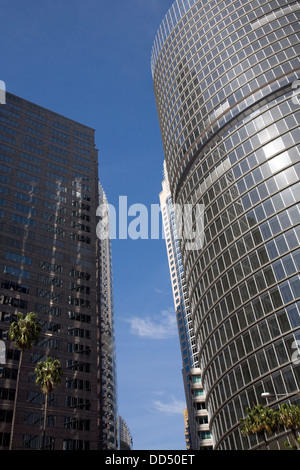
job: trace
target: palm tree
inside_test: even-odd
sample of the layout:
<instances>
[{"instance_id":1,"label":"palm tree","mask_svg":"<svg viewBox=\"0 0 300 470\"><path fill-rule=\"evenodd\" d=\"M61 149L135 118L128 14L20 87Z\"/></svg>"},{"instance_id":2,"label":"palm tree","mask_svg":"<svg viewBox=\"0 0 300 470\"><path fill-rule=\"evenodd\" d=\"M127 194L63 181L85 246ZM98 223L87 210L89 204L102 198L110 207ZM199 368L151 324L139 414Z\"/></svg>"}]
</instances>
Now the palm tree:
<instances>
[{"instance_id":1,"label":"palm tree","mask_svg":"<svg viewBox=\"0 0 300 470\"><path fill-rule=\"evenodd\" d=\"M300 430L300 406L293 405L289 405L284 402L280 407L278 414L279 414L279 425L283 426L287 429L290 429L294 437L297 450L300 450L300 443L296 432Z\"/></svg>"},{"instance_id":2,"label":"palm tree","mask_svg":"<svg viewBox=\"0 0 300 470\"><path fill-rule=\"evenodd\" d=\"M36 384L41 384L41 390L45 395L44 421L43 426L42 449L44 449L45 444L46 424L47 417L48 395L53 392L54 387L60 384L63 371L59 360L49 357L44 361L38 363L35 369L36 376Z\"/></svg>"},{"instance_id":3,"label":"palm tree","mask_svg":"<svg viewBox=\"0 0 300 470\"><path fill-rule=\"evenodd\" d=\"M264 405L258 404L251 409L247 408L246 410L247 414L246 418L241 419L240 422L243 426L241 429L242 435L253 435L257 434L263 438L267 449L268 447L268 442L266 436L266 432L270 434L277 429L278 425L278 414L272 409Z\"/></svg>"},{"instance_id":4,"label":"palm tree","mask_svg":"<svg viewBox=\"0 0 300 470\"><path fill-rule=\"evenodd\" d=\"M38 340L40 335L41 327L40 323L37 321L37 317L35 313L31 312L26 315L25 319L23 314L19 312L17 315L17 320L12 323L9 330L8 335L10 340L14 341L16 346L20 349L20 356L17 376L15 397L14 402L13 414L10 439L9 450L12 450L14 433L15 422L19 385L20 374L24 351L31 348Z\"/></svg>"}]
</instances>

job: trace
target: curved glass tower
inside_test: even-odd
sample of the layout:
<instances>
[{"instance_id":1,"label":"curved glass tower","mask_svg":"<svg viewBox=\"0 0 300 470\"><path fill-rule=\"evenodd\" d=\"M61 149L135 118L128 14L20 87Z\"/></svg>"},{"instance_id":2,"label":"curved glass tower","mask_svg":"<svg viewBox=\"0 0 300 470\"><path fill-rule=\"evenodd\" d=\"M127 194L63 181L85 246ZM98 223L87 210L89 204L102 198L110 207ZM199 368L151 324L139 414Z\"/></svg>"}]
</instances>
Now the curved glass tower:
<instances>
[{"instance_id":1,"label":"curved glass tower","mask_svg":"<svg viewBox=\"0 0 300 470\"><path fill-rule=\"evenodd\" d=\"M250 439L241 435L239 421L245 414L245 409L263 401L262 392L275 394L268 403L275 408L281 400L299 403L300 375L298 348L300 341L300 173L299 140L300 100L297 94L300 75L299 46L300 2L284 0L177 0L164 18L154 42L151 64L157 105L172 200L177 207L190 207L192 224L186 222L188 231L196 233L196 238L182 237L180 245L203 381L205 388L215 449L245 449L263 447L263 442L254 437ZM204 205L204 244L197 244L197 207L200 203ZM278 434L270 438L272 447L277 449L288 436Z\"/></svg>"},{"instance_id":2,"label":"curved glass tower","mask_svg":"<svg viewBox=\"0 0 300 470\"><path fill-rule=\"evenodd\" d=\"M128 426L124 419L120 416L119 417L119 432L120 438L119 436L120 444L120 450L132 450L133 444L133 440Z\"/></svg>"}]
</instances>

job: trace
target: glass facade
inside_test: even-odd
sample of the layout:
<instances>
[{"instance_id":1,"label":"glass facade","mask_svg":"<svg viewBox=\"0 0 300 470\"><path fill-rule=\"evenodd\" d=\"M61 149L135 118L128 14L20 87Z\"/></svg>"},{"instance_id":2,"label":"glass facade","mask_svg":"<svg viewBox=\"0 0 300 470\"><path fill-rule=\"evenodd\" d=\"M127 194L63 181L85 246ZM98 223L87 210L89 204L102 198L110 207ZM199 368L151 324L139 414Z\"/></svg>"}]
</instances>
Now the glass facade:
<instances>
[{"instance_id":1,"label":"glass facade","mask_svg":"<svg viewBox=\"0 0 300 470\"><path fill-rule=\"evenodd\" d=\"M120 416L119 417L119 432L120 450L128 451L133 449L133 440L128 426L124 419Z\"/></svg>"},{"instance_id":2,"label":"glass facade","mask_svg":"<svg viewBox=\"0 0 300 470\"><path fill-rule=\"evenodd\" d=\"M245 408L262 401L261 392L288 394L292 402L299 402L296 394L300 385L300 365L294 360L297 342L300 338L300 250L300 189L299 132L300 104L294 94L294 85L300 74L299 47L299 3L286 0L243 0L181 1L177 0L167 14L157 34L152 55L152 73L172 199L179 206L205 204L204 222L205 242L202 249L191 249L185 238L180 244L203 382L205 388L215 448L223 450L256 448L264 444L255 438L242 437L238 422L245 414ZM274 448L280 444L274 439Z\"/></svg>"},{"instance_id":3,"label":"glass facade","mask_svg":"<svg viewBox=\"0 0 300 470\"><path fill-rule=\"evenodd\" d=\"M54 390L49 399L45 447L52 450L98 449L100 444L99 435L99 399L100 389L98 351L99 342L98 330L99 318L98 265L95 261L99 253L96 235L96 210L98 203L98 159L94 141L94 130L11 94L7 92L7 104L0 106L0 225L1 229L0 268L0 339L5 341L7 352L6 364L0 366L0 449L8 449L19 357L19 352L14 343L10 342L7 335L11 322L16 319L17 312L35 312L42 327L41 338L37 345L25 352L21 370L13 449L40 449L44 398L39 386L35 385L34 371L36 364L50 356L59 359L64 372L61 385Z\"/></svg>"}]
</instances>

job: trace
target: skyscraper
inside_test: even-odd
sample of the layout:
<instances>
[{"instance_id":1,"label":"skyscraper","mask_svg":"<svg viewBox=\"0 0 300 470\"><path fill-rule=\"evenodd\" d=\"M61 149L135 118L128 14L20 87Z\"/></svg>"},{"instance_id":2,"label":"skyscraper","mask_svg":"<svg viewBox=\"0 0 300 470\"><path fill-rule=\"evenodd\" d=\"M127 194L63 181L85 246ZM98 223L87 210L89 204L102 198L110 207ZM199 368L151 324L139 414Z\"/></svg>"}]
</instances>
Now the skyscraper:
<instances>
[{"instance_id":1,"label":"skyscraper","mask_svg":"<svg viewBox=\"0 0 300 470\"><path fill-rule=\"evenodd\" d=\"M117 372L115 342L114 312L113 305L113 284L112 255L111 242L109 230L109 204L105 192L99 183L99 208L98 212L104 231L103 236L99 233L100 284L100 311L101 333L101 381L102 387L100 409L101 423L102 433L101 437L103 449L112 450L117 450L119 446L118 417L117 388Z\"/></svg>"},{"instance_id":2,"label":"skyscraper","mask_svg":"<svg viewBox=\"0 0 300 470\"><path fill-rule=\"evenodd\" d=\"M124 419L120 416L119 417L119 434L120 446L120 450L132 450L133 442L129 427L128 426Z\"/></svg>"},{"instance_id":3,"label":"skyscraper","mask_svg":"<svg viewBox=\"0 0 300 470\"><path fill-rule=\"evenodd\" d=\"M208 414L205 408L205 395L201 380L201 371L198 364L198 355L187 293L184 272L182 264L179 244L180 242L175 217L175 208L173 204L169 187L167 171L164 164L164 179L162 183L162 190L159 196L167 251L175 311L177 322L182 359L182 371L185 394L187 406L187 411L188 435L189 433L188 445L191 449L198 450L204 448L210 448L212 443L208 428Z\"/></svg>"},{"instance_id":4,"label":"skyscraper","mask_svg":"<svg viewBox=\"0 0 300 470\"><path fill-rule=\"evenodd\" d=\"M1 244L0 251L0 276L1 288L0 337L6 346L6 364L0 365L0 449L7 449L10 435L19 353L14 344L8 340L7 331L17 312L35 312L43 328L39 343L26 352L22 364L13 445L13 449L41 449L44 397L39 387L34 382L34 369L37 363L50 356L60 360L63 370L62 383L49 396L45 448L57 450L78 450L99 449L102 424L100 420L101 394L101 370L99 362L101 351L99 320L100 305L99 276L99 241L96 235L96 211L98 204L98 160L94 140L94 130L7 92L5 104L0 105L0 205Z\"/></svg>"},{"instance_id":5,"label":"skyscraper","mask_svg":"<svg viewBox=\"0 0 300 470\"><path fill-rule=\"evenodd\" d=\"M197 204L205 204L204 245L199 247L197 239L182 238L180 247L193 325L215 449L240 449L259 448L265 444L257 438L250 439L241 435L239 421L245 414L245 409L263 401L262 392L274 394L269 404L275 407L284 399L299 404L300 367L297 357L300 334L300 249L300 214L299 207L300 191L299 132L300 104L295 91L300 73L299 52L299 3L286 0L212 0L177 0L167 13L155 38L151 62L155 93L171 194L173 203L180 206L191 205L195 217ZM271 447L278 448L287 437L284 432L270 437ZM198 222L194 216L191 232Z\"/></svg>"}]
</instances>

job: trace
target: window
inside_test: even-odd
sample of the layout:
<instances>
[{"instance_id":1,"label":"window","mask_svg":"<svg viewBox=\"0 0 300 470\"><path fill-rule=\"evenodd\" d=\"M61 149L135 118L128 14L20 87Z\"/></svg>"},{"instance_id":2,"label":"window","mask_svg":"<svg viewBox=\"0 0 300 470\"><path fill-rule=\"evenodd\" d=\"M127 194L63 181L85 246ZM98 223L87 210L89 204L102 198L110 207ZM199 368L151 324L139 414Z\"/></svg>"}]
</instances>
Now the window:
<instances>
[{"instance_id":1,"label":"window","mask_svg":"<svg viewBox=\"0 0 300 470\"><path fill-rule=\"evenodd\" d=\"M1 163L0 164L0 169L2 172L9 173L10 175L11 171L11 168L10 168L6 166Z\"/></svg>"},{"instance_id":2,"label":"window","mask_svg":"<svg viewBox=\"0 0 300 470\"><path fill-rule=\"evenodd\" d=\"M10 433L2 433L4 432L0 433L0 446L4 447L8 447L9 445L10 437Z\"/></svg>"},{"instance_id":3,"label":"window","mask_svg":"<svg viewBox=\"0 0 300 470\"><path fill-rule=\"evenodd\" d=\"M63 450L89 450L90 448L90 442L88 441L77 440L73 440L69 439L70 440L64 440L63 443Z\"/></svg>"},{"instance_id":4,"label":"window","mask_svg":"<svg viewBox=\"0 0 300 470\"><path fill-rule=\"evenodd\" d=\"M40 436L24 435L23 438L23 443L24 447L32 449L41 449L42 443L42 437ZM55 439L54 437L45 436L44 447L47 450L52 450L54 449Z\"/></svg>"},{"instance_id":5,"label":"window","mask_svg":"<svg viewBox=\"0 0 300 470\"><path fill-rule=\"evenodd\" d=\"M65 425L64 423L65 429L81 430L88 431L90 430L90 420L86 419L81 419L70 417L65 417Z\"/></svg>"},{"instance_id":6,"label":"window","mask_svg":"<svg viewBox=\"0 0 300 470\"><path fill-rule=\"evenodd\" d=\"M58 164L54 164L50 162L48 162L48 167L56 171L58 171L63 174L67 174L67 169L57 165Z\"/></svg>"},{"instance_id":7,"label":"window","mask_svg":"<svg viewBox=\"0 0 300 470\"><path fill-rule=\"evenodd\" d=\"M22 264L26 264L31 265L32 263L32 258L22 255L10 252L6 252L6 259L8 259L16 262Z\"/></svg>"},{"instance_id":8,"label":"window","mask_svg":"<svg viewBox=\"0 0 300 470\"><path fill-rule=\"evenodd\" d=\"M18 171L17 174L18 177L22 179L24 179L32 181L36 183L39 183L40 179L34 175L30 173L29 174L22 171Z\"/></svg>"},{"instance_id":9,"label":"window","mask_svg":"<svg viewBox=\"0 0 300 470\"><path fill-rule=\"evenodd\" d=\"M42 426L44 421L44 417L42 413L27 412L25 416L25 423L28 424ZM48 414L47 419L47 427L54 427L56 424L56 417Z\"/></svg>"},{"instance_id":10,"label":"window","mask_svg":"<svg viewBox=\"0 0 300 470\"><path fill-rule=\"evenodd\" d=\"M68 314L68 318L73 320L82 322L91 323L91 316L86 314L75 312L69 311Z\"/></svg>"},{"instance_id":11,"label":"window","mask_svg":"<svg viewBox=\"0 0 300 470\"><path fill-rule=\"evenodd\" d=\"M26 191L29 193L33 193L37 194L38 192L37 186L36 188L35 186L22 182L24 181L17 181L16 184L17 187ZM37 201L36 199L32 197L32 201L33 199L36 203ZM21 194L19 193L14 193L17 194Z\"/></svg>"},{"instance_id":12,"label":"window","mask_svg":"<svg viewBox=\"0 0 300 470\"><path fill-rule=\"evenodd\" d=\"M45 261L41 261L40 264L41 269L48 271L53 271L54 273L58 273L62 274L63 272L63 266L58 265L53 263L50 263Z\"/></svg>"},{"instance_id":13,"label":"window","mask_svg":"<svg viewBox=\"0 0 300 470\"><path fill-rule=\"evenodd\" d=\"M66 407L69 408L77 409L82 410L90 410L91 406L91 403L89 399L80 398L72 397L66 397Z\"/></svg>"},{"instance_id":14,"label":"window","mask_svg":"<svg viewBox=\"0 0 300 470\"><path fill-rule=\"evenodd\" d=\"M80 284L70 283L70 289L73 291L83 293L89 295L90 293L90 287L86 286Z\"/></svg>"},{"instance_id":15,"label":"window","mask_svg":"<svg viewBox=\"0 0 300 470\"><path fill-rule=\"evenodd\" d=\"M42 289L38 288L36 292L37 297L40 297L53 300L55 301L59 301L61 296L60 295L59 293L53 291L49 291Z\"/></svg>"},{"instance_id":16,"label":"window","mask_svg":"<svg viewBox=\"0 0 300 470\"><path fill-rule=\"evenodd\" d=\"M36 311L41 313L53 316L60 316L61 314L61 308L57 307L49 307L49 305L40 304L36 304Z\"/></svg>"},{"instance_id":17,"label":"window","mask_svg":"<svg viewBox=\"0 0 300 470\"><path fill-rule=\"evenodd\" d=\"M27 301L9 296L0 295L0 304L7 305L23 309L27 309Z\"/></svg>"},{"instance_id":18,"label":"window","mask_svg":"<svg viewBox=\"0 0 300 470\"><path fill-rule=\"evenodd\" d=\"M27 294L29 293L29 287L24 285L20 284L10 281L6 280L3 280L1 286L1 288L19 292Z\"/></svg>"},{"instance_id":19,"label":"window","mask_svg":"<svg viewBox=\"0 0 300 470\"><path fill-rule=\"evenodd\" d=\"M16 203L14 203L14 209L27 214L30 215L36 215L36 210L30 207L26 206L22 204ZM18 194L20 194L19 192Z\"/></svg>"},{"instance_id":20,"label":"window","mask_svg":"<svg viewBox=\"0 0 300 470\"><path fill-rule=\"evenodd\" d=\"M196 384L197 383L201 383L201 376L192 376L192 383Z\"/></svg>"},{"instance_id":21,"label":"window","mask_svg":"<svg viewBox=\"0 0 300 470\"><path fill-rule=\"evenodd\" d=\"M71 277L73 277L90 281L91 277L90 273L79 271L72 269L69 274L70 274Z\"/></svg>"},{"instance_id":22,"label":"window","mask_svg":"<svg viewBox=\"0 0 300 470\"><path fill-rule=\"evenodd\" d=\"M82 338L90 339L91 337L91 333L89 330L85 330L80 328L70 327L68 327L68 335L73 336L74 336Z\"/></svg>"},{"instance_id":23,"label":"window","mask_svg":"<svg viewBox=\"0 0 300 470\"><path fill-rule=\"evenodd\" d=\"M91 308L91 302L89 300L78 298L73 298L69 297L69 305L71 305L86 308Z\"/></svg>"},{"instance_id":24,"label":"window","mask_svg":"<svg viewBox=\"0 0 300 470\"><path fill-rule=\"evenodd\" d=\"M13 276L19 277L20 278L30 279L30 272L26 271L16 267L6 266L4 266L3 271L3 273L7 273Z\"/></svg>"},{"instance_id":25,"label":"window","mask_svg":"<svg viewBox=\"0 0 300 470\"><path fill-rule=\"evenodd\" d=\"M16 198L26 202L36 204L38 199L28 194L21 193L19 192L15 192L15 196ZM35 213L35 211L31 210L31 213Z\"/></svg>"},{"instance_id":26,"label":"window","mask_svg":"<svg viewBox=\"0 0 300 470\"><path fill-rule=\"evenodd\" d=\"M197 418L198 424L207 424L208 422L208 416L201 416Z\"/></svg>"},{"instance_id":27,"label":"window","mask_svg":"<svg viewBox=\"0 0 300 470\"><path fill-rule=\"evenodd\" d=\"M73 389L88 391L92 390L91 389L91 382L87 380L79 379L75 379L66 377L66 388Z\"/></svg>"},{"instance_id":28,"label":"window","mask_svg":"<svg viewBox=\"0 0 300 470\"><path fill-rule=\"evenodd\" d=\"M28 226L34 227L35 225L35 221L29 218L24 217L16 214L13 214L11 215L12 221Z\"/></svg>"},{"instance_id":29,"label":"window","mask_svg":"<svg viewBox=\"0 0 300 470\"><path fill-rule=\"evenodd\" d=\"M53 286L60 287L62 287L62 280L58 278L55 278L44 275L40 275L39 278L39 282Z\"/></svg>"},{"instance_id":30,"label":"window","mask_svg":"<svg viewBox=\"0 0 300 470\"><path fill-rule=\"evenodd\" d=\"M75 353L87 356L90 356L91 352L91 350L89 346L86 346L82 344L74 343L68 343L67 346L67 351L71 353ZM67 368L71 367L70 366L68 360Z\"/></svg>"},{"instance_id":31,"label":"window","mask_svg":"<svg viewBox=\"0 0 300 470\"><path fill-rule=\"evenodd\" d=\"M55 173L51 172L47 172L47 177L48 177L54 180L60 181L65 183L67 182L66 178L59 175Z\"/></svg>"},{"instance_id":32,"label":"window","mask_svg":"<svg viewBox=\"0 0 300 470\"><path fill-rule=\"evenodd\" d=\"M200 434L200 438L203 440L207 439L211 439L211 435L209 431L201 431Z\"/></svg>"}]
</instances>

